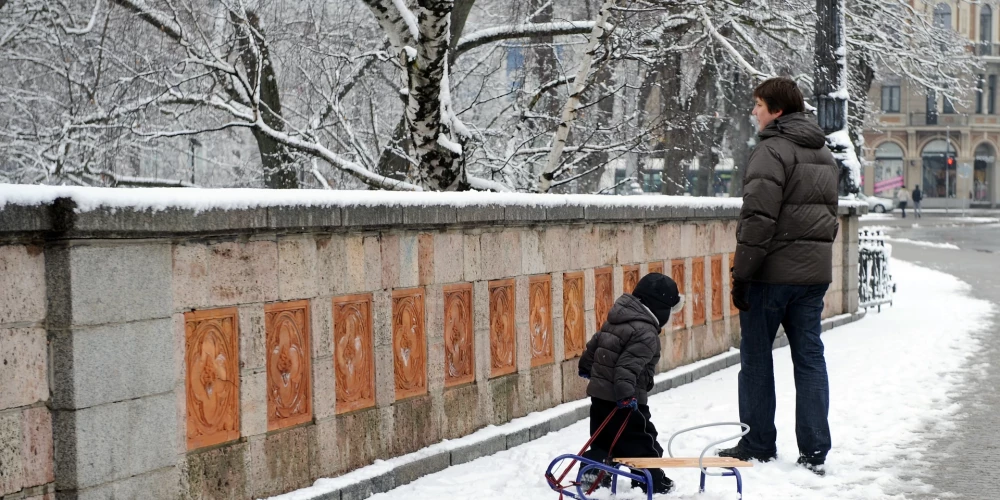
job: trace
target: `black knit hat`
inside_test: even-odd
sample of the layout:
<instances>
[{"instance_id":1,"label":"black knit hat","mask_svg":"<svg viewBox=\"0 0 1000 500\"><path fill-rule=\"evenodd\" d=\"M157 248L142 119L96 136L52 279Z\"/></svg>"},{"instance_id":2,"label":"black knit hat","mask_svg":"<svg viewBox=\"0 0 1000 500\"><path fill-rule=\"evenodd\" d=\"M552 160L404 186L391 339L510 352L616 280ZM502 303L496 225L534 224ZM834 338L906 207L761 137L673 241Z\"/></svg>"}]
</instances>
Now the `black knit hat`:
<instances>
[{"instance_id":1,"label":"black knit hat","mask_svg":"<svg viewBox=\"0 0 1000 500\"><path fill-rule=\"evenodd\" d=\"M660 273L649 273L639 281L631 294L642 302L645 306L651 310L659 322L661 328L665 326L669 320L672 308L680 303L681 299L677 285L673 279Z\"/></svg>"}]
</instances>

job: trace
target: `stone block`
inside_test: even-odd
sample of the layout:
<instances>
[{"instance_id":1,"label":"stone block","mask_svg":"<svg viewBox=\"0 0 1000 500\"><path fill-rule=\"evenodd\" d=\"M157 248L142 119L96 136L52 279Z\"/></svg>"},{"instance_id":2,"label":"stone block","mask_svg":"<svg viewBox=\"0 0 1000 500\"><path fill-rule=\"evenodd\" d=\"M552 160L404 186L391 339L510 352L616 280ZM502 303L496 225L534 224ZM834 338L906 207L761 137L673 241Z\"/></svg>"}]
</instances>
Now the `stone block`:
<instances>
[{"instance_id":1,"label":"stone block","mask_svg":"<svg viewBox=\"0 0 1000 500\"><path fill-rule=\"evenodd\" d=\"M0 232L25 232L44 231L52 228L52 221L50 217L51 211L48 206L38 205L16 205L9 202L0 208Z\"/></svg>"},{"instance_id":2,"label":"stone block","mask_svg":"<svg viewBox=\"0 0 1000 500\"><path fill-rule=\"evenodd\" d=\"M385 226L397 226L403 224L403 207L387 205L374 205L370 206L357 205L342 208L342 226L351 226L363 228Z\"/></svg>"},{"instance_id":3,"label":"stone block","mask_svg":"<svg viewBox=\"0 0 1000 500\"><path fill-rule=\"evenodd\" d=\"M310 485L308 427L297 427L249 439L250 463L249 473L250 489L255 498L265 498L308 486Z\"/></svg>"},{"instance_id":4,"label":"stone block","mask_svg":"<svg viewBox=\"0 0 1000 500\"><path fill-rule=\"evenodd\" d=\"M37 246L15 245L2 245L0 249L0 325L11 323L31 323L43 321L46 314L45 260L42 248Z\"/></svg>"},{"instance_id":5,"label":"stone block","mask_svg":"<svg viewBox=\"0 0 1000 500\"><path fill-rule=\"evenodd\" d=\"M267 207L268 227L274 229L310 229L314 230L335 228L341 226L341 209L337 207L285 206L281 207Z\"/></svg>"},{"instance_id":6,"label":"stone block","mask_svg":"<svg viewBox=\"0 0 1000 500\"><path fill-rule=\"evenodd\" d=\"M208 292L209 285L208 274L208 262L207 247L199 243L186 244L182 243L172 245L172 282L173 304L174 311L178 311L204 307L209 305Z\"/></svg>"},{"instance_id":7,"label":"stone block","mask_svg":"<svg viewBox=\"0 0 1000 500\"><path fill-rule=\"evenodd\" d=\"M488 384L490 407L491 412L483 417L488 418L493 425L500 425L527 413L522 408L519 392L519 384L520 378L518 374L513 374L489 380Z\"/></svg>"},{"instance_id":8,"label":"stone block","mask_svg":"<svg viewBox=\"0 0 1000 500\"><path fill-rule=\"evenodd\" d=\"M553 363L533 368L530 373L531 391L531 400L524 403L524 406L530 408L530 411L539 411L551 408L561 403L562 393L562 372L561 367Z\"/></svg>"},{"instance_id":9,"label":"stone block","mask_svg":"<svg viewBox=\"0 0 1000 500\"><path fill-rule=\"evenodd\" d=\"M174 320L169 318L75 329L70 332L59 331L58 336L72 335L72 392L61 390L54 396L54 401L61 407L85 408L97 405L142 397L172 391L177 382L174 336ZM68 348L70 342L55 342Z\"/></svg>"},{"instance_id":10,"label":"stone block","mask_svg":"<svg viewBox=\"0 0 1000 500\"><path fill-rule=\"evenodd\" d=\"M102 405L72 412L55 412L53 425L57 450L60 442L72 442L75 434L75 451L57 455L57 485L61 488L84 488L122 479L174 465L177 457L177 440L181 437L171 430L176 428L175 400L173 393ZM60 469L69 471L75 469L76 477L60 474Z\"/></svg>"},{"instance_id":11,"label":"stone block","mask_svg":"<svg viewBox=\"0 0 1000 500\"><path fill-rule=\"evenodd\" d=\"M181 473L178 467L170 467L148 473L137 475L121 480L78 491L76 496L77 500L101 500L111 498L178 498L183 497L181 486ZM227 498L219 496L206 498Z\"/></svg>"},{"instance_id":12,"label":"stone block","mask_svg":"<svg viewBox=\"0 0 1000 500\"><path fill-rule=\"evenodd\" d=\"M506 434L506 449L510 449L528 442L532 440L530 429L521 429L510 432Z\"/></svg>"},{"instance_id":13,"label":"stone block","mask_svg":"<svg viewBox=\"0 0 1000 500\"><path fill-rule=\"evenodd\" d=\"M420 286L425 286L435 283L434 235L431 233L420 233L417 237L417 255L418 281Z\"/></svg>"},{"instance_id":14,"label":"stone block","mask_svg":"<svg viewBox=\"0 0 1000 500\"><path fill-rule=\"evenodd\" d=\"M407 233L399 235L399 253L398 276L398 283L395 287L402 288L409 288L419 286L419 246L417 233Z\"/></svg>"},{"instance_id":15,"label":"stone block","mask_svg":"<svg viewBox=\"0 0 1000 500\"><path fill-rule=\"evenodd\" d=\"M585 208L581 205L566 205L562 206L546 207L546 219L549 221L564 221L581 220L585 218Z\"/></svg>"},{"instance_id":16,"label":"stone block","mask_svg":"<svg viewBox=\"0 0 1000 500\"><path fill-rule=\"evenodd\" d=\"M313 397L313 408L314 418L318 420L333 417L336 413L336 393L335 380L336 378L333 365L334 362L332 357L324 357L320 358L314 358L312 362L312 368L313 378L312 383Z\"/></svg>"},{"instance_id":17,"label":"stone block","mask_svg":"<svg viewBox=\"0 0 1000 500\"><path fill-rule=\"evenodd\" d=\"M314 358L322 358L331 356L333 352L332 340L333 334L333 326L331 300L326 297L310 299L309 307L311 319L311 334L312 354Z\"/></svg>"},{"instance_id":18,"label":"stone block","mask_svg":"<svg viewBox=\"0 0 1000 500\"><path fill-rule=\"evenodd\" d=\"M315 425L306 427L310 431L309 442L309 453L310 477L315 478L330 477L338 475L342 470L339 461L339 454L336 448L337 434L337 418L317 419Z\"/></svg>"},{"instance_id":19,"label":"stone block","mask_svg":"<svg viewBox=\"0 0 1000 500\"><path fill-rule=\"evenodd\" d=\"M455 231L434 233L433 260L434 283L454 283L463 281L465 266L464 260L465 256L464 239L463 233Z\"/></svg>"},{"instance_id":20,"label":"stone block","mask_svg":"<svg viewBox=\"0 0 1000 500\"><path fill-rule=\"evenodd\" d=\"M522 272L525 274L541 274L546 272L544 254L542 249L541 236L540 232L535 230L528 229L520 232L520 236L521 246L520 250L522 261Z\"/></svg>"},{"instance_id":21,"label":"stone block","mask_svg":"<svg viewBox=\"0 0 1000 500\"><path fill-rule=\"evenodd\" d=\"M601 248L600 231L596 226L588 225L586 226L573 226L566 230L568 234L559 238L552 250L569 255L569 267L565 270L580 270L595 267L601 264ZM554 231L551 227L548 231Z\"/></svg>"},{"instance_id":22,"label":"stone block","mask_svg":"<svg viewBox=\"0 0 1000 500\"><path fill-rule=\"evenodd\" d=\"M521 246L520 239L520 231L507 229L502 231L485 232L480 236L481 246L481 259L482 279L498 279L516 276L521 274L522 257L519 250Z\"/></svg>"},{"instance_id":23,"label":"stone block","mask_svg":"<svg viewBox=\"0 0 1000 500\"><path fill-rule=\"evenodd\" d=\"M24 461L22 451L23 442L21 412L0 413L0 495L17 492L24 486Z\"/></svg>"},{"instance_id":24,"label":"stone block","mask_svg":"<svg viewBox=\"0 0 1000 500\"><path fill-rule=\"evenodd\" d=\"M262 369L258 371L245 371L241 374L240 387L240 416L241 436L252 436L266 433L268 429L267 422L267 373Z\"/></svg>"},{"instance_id":25,"label":"stone block","mask_svg":"<svg viewBox=\"0 0 1000 500\"><path fill-rule=\"evenodd\" d=\"M46 406L23 409L21 420L22 428L21 435L23 468L24 470L23 487L31 487L46 484L54 481L54 457L51 414Z\"/></svg>"},{"instance_id":26,"label":"stone block","mask_svg":"<svg viewBox=\"0 0 1000 500\"><path fill-rule=\"evenodd\" d=\"M581 420L589 418L589 406L585 406L558 415L552 418L549 422L549 426L552 432L558 431L576 423Z\"/></svg>"},{"instance_id":27,"label":"stone block","mask_svg":"<svg viewBox=\"0 0 1000 500\"><path fill-rule=\"evenodd\" d=\"M403 224L422 226L454 224L458 221L458 209L453 205L429 205L406 207L402 207Z\"/></svg>"},{"instance_id":28,"label":"stone block","mask_svg":"<svg viewBox=\"0 0 1000 500\"><path fill-rule=\"evenodd\" d=\"M48 357L46 331L40 328L16 328L14 329L0 329L0 378L3 382L0 386L0 409L12 408L29 405L41 401L46 401L49 397L48 370Z\"/></svg>"},{"instance_id":29,"label":"stone block","mask_svg":"<svg viewBox=\"0 0 1000 500\"><path fill-rule=\"evenodd\" d=\"M172 264L171 247L168 243L145 244L119 244L109 246L73 246L70 252L70 264L72 311L74 325L115 323L169 317L172 309L173 301L171 294ZM134 279L139 275L143 279Z\"/></svg>"},{"instance_id":30,"label":"stone block","mask_svg":"<svg viewBox=\"0 0 1000 500\"><path fill-rule=\"evenodd\" d=\"M395 401L395 382L392 333L392 302L391 291L373 293L372 311L374 342L375 382L376 404L379 407L387 407Z\"/></svg>"},{"instance_id":31,"label":"stone block","mask_svg":"<svg viewBox=\"0 0 1000 500\"><path fill-rule=\"evenodd\" d=\"M578 400L586 397L587 380L579 376L579 358L574 358L561 363L562 379L562 402L566 402Z\"/></svg>"},{"instance_id":32,"label":"stone block","mask_svg":"<svg viewBox=\"0 0 1000 500\"><path fill-rule=\"evenodd\" d=\"M427 348L427 378L428 390L432 393L439 392L444 388L446 367L445 352L445 316L446 312L443 285L433 285L425 288L425 312ZM469 293L460 295L470 300L466 303L470 306L464 323L469 335L468 340L473 341L474 331L471 327L471 289L466 289ZM474 350L470 350L470 358L474 359ZM460 321L464 318L458 317L455 321ZM474 369L471 375L474 380Z\"/></svg>"},{"instance_id":33,"label":"stone block","mask_svg":"<svg viewBox=\"0 0 1000 500\"><path fill-rule=\"evenodd\" d=\"M451 451L451 465L457 465L469 462L482 457L492 455L506 449L506 436L501 434L500 435L492 436L482 441L476 443L472 443L456 448Z\"/></svg>"},{"instance_id":34,"label":"stone block","mask_svg":"<svg viewBox=\"0 0 1000 500\"><path fill-rule=\"evenodd\" d=\"M542 255L542 269L550 271L566 271L571 269L575 253L578 255L584 242L576 242L577 250L570 250L573 246L570 238L571 230L565 226L548 226L538 234ZM525 266L526 270L530 268Z\"/></svg>"},{"instance_id":35,"label":"stone block","mask_svg":"<svg viewBox=\"0 0 1000 500\"><path fill-rule=\"evenodd\" d=\"M450 452L445 451L433 455L427 456L399 466L394 469L394 486L397 487L410 483L420 478L443 470L449 467L451 456Z\"/></svg>"},{"instance_id":36,"label":"stone block","mask_svg":"<svg viewBox=\"0 0 1000 500\"><path fill-rule=\"evenodd\" d=\"M391 490L395 488L395 472L390 470L382 474L341 489L341 500L362 500L379 493L383 493Z\"/></svg>"},{"instance_id":37,"label":"stone block","mask_svg":"<svg viewBox=\"0 0 1000 500\"><path fill-rule=\"evenodd\" d=\"M402 455L413 452L441 440L440 434L441 424L434 410L430 396L425 395L396 402L393 406L393 422L394 426L393 441L390 454L394 456Z\"/></svg>"},{"instance_id":38,"label":"stone block","mask_svg":"<svg viewBox=\"0 0 1000 500\"><path fill-rule=\"evenodd\" d=\"M463 234L463 252L464 256L463 260L464 276L464 281L478 281L483 279L483 260L481 246L481 235L477 234Z\"/></svg>"},{"instance_id":39,"label":"stone block","mask_svg":"<svg viewBox=\"0 0 1000 500\"><path fill-rule=\"evenodd\" d=\"M636 206L611 206L589 205L585 207L585 219L592 221L638 221L645 219L645 208Z\"/></svg>"},{"instance_id":40,"label":"stone block","mask_svg":"<svg viewBox=\"0 0 1000 500\"><path fill-rule=\"evenodd\" d=\"M500 205L477 205L475 206L466 206L459 210L457 214L457 219L459 223L471 223L498 222L504 220L504 207Z\"/></svg>"},{"instance_id":41,"label":"stone block","mask_svg":"<svg viewBox=\"0 0 1000 500\"><path fill-rule=\"evenodd\" d=\"M248 475L250 467L250 444L246 442L238 442L229 445L188 454L186 458L186 482L187 486L186 497L240 500L251 497L252 491Z\"/></svg>"},{"instance_id":42,"label":"stone block","mask_svg":"<svg viewBox=\"0 0 1000 500\"><path fill-rule=\"evenodd\" d=\"M221 306L274 301L278 299L278 250L276 241L261 240L244 242L227 242L211 245L208 250L208 267L209 301L214 306Z\"/></svg>"},{"instance_id":43,"label":"stone block","mask_svg":"<svg viewBox=\"0 0 1000 500\"><path fill-rule=\"evenodd\" d=\"M479 407L476 403L480 398L479 384L467 384L445 389L442 396L443 404L441 427L441 439L453 439L470 434L482 426L482 419L479 412Z\"/></svg>"},{"instance_id":44,"label":"stone block","mask_svg":"<svg viewBox=\"0 0 1000 500\"><path fill-rule=\"evenodd\" d=\"M319 295L346 295L382 289L381 247L378 237L372 236L366 237L359 235L333 235L327 238L316 239L317 253L317 285Z\"/></svg>"},{"instance_id":45,"label":"stone block","mask_svg":"<svg viewBox=\"0 0 1000 500\"><path fill-rule=\"evenodd\" d=\"M662 205L658 206L652 206L646 207L644 218L646 221L662 222L677 218L680 212L678 207L666 205Z\"/></svg>"},{"instance_id":46,"label":"stone block","mask_svg":"<svg viewBox=\"0 0 1000 500\"><path fill-rule=\"evenodd\" d=\"M504 207L504 220L508 222L518 222L523 223L544 222L546 219L546 211L545 207L537 206L512 205Z\"/></svg>"},{"instance_id":47,"label":"stone block","mask_svg":"<svg viewBox=\"0 0 1000 500\"><path fill-rule=\"evenodd\" d=\"M607 226L603 225L597 227L598 239L598 261L601 266L613 265L617 263L618 248L617 241L617 232L614 226Z\"/></svg>"},{"instance_id":48,"label":"stone block","mask_svg":"<svg viewBox=\"0 0 1000 500\"><path fill-rule=\"evenodd\" d=\"M241 306L238 308L240 369L263 369L266 363L266 334L264 322L264 308L259 304Z\"/></svg>"},{"instance_id":49,"label":"stone block","mask_svg":"<svg viewBox=\"0 0 1000 500\"><path fill-rule=\"evenodd\" d=\"M314 297L317 293L316 279L317 263L316 243L311 236L296 236L294 237L281 237L278 241L278 300L296 300Z\"/></svg>"},{"instance_id":50,"label":"stone block","mask_svg":"<svg viewBox=\"0 0 1000 500\"><path fill-rule=\"evenodd\" d=\"M400 236L396 234L385 234L380 237L381 273L381 289L392 289L400 286Z\"/></svg>"},{"instance_id":51,"label":"stone block","mask_svg":"<svg viewBox=\"0 0 1000 500\"><path fill-rule=\"evenodd\" d=\"M338 456L337 462L341 467L341 473L368 465L377 457L382 445L383 436L380 431L378 408L368 409L336 416L336 444L334 448Z\"/></svg>"}]
</instances>

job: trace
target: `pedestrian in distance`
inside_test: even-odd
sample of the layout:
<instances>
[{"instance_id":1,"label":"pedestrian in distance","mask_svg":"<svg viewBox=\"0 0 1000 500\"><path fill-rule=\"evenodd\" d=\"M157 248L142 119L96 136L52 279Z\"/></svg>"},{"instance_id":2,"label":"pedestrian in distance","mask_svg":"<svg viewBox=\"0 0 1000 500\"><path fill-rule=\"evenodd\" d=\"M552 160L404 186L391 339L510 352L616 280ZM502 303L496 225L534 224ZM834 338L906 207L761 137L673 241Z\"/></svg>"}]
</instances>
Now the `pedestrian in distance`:
<instances>
[{"instance_id":1,"label":"pedestrian in distance","mask_svg":"<svg viewBox=\"0 0 1000 500\"><path fill-rule=\"evenodd\" d=\"M735 447L717 451L719 456L766 462L777 458L776 401L772 348L779 326L783 325L790 345L796 391L796 433L799 456L796 463L820 475L825 474L825 461L832 444L829 426L829 385L821 332L821 318L826 292L832 280L833 243L839 230L837 217L838 203L839 167L826 143L826 137L813 118L805 113L804 97L794 81L787 78L774 78L761 83L753 92L760 141L754 149L745 170L743 205L737 229L737 246L733 269L732 301L740 311L741 341L741 368L738 378L740 420L751 428Z\"/></svg>"},{"instance_id":2,"label":"pedestrian in distance","mask_svg":"<svg viewBox=\"0 0 1000 500\"><path fill-rule=\"evenodd\" d=\"M591 397L590 430L592 436L613 411L614 415L583 456L599 462L606 462L608 458L662 457L663 449L657 441L657 431L650 419L651 415L647 403L648 393L653 387L653 379L660 356L659 333L668 322L672 313L683 307L683 300L673 279L658 273L650 273L642 278L631 293L624 294L618 298L601 328L589 341L579 363L579 375L589 380L586 393ZM669 492L674 484L661 469L649 469L653 481L652 490L657 494ZM599 474L595 472L583 481L593 485ZM610 486L610 477L604 475L601 485ZM624 424L624 431L615 443L614 436ZM645 485L633 483L633 487L640 486L645 490Z\"/></svg>"},{"instance_id":3,"label":"pedestrian in distance","mask_svg":"<svg viewBox=\"0 0 1000 500\"><path fill-rule=\"evenodd\" d=\"M913 203L914 214L916 218L921 218L922 216L921 204L923 196L919 185L915 185L914 189L911 196Z\"/></svg>"},{"instance_id":4,"label":"pedestrian in distance","mask_svg":"<svg viewBox=\"0 0 1000 500\"><path fill-rule=\"evenodd\" d=\"M902 211L902 218L906 218L906 209L911 197L909 190L904 186L899 189L897 193L897 199L900 207Z\"/></svg>"}]
</instances>

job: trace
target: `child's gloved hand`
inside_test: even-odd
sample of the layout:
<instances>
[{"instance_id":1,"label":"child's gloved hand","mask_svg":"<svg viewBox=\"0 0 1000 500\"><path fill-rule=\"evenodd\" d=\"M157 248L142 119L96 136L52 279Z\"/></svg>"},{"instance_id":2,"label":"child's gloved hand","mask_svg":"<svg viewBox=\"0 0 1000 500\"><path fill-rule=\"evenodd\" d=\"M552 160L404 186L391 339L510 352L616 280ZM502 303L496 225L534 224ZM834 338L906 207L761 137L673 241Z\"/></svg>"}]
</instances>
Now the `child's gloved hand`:
<instances>
[{"instance_id":1,"label":"child's gloved hand","mask_svg":"<svg viewBox=\"0 0 1000 500\"><path fill-rule=\"evenodd\" d=\"M617 403L617 408L622 409L626 408L630 408L633 410L637 410L637 401L635 397L629 397L631 398L626 398L618 402Z\"/></svg>"},{"instance_id":2,"label":"child's gloved hand","mask_svg":"<svg viewBox=\"0 0 1000 500\"><path fill-rule=\"evenodd\" d=\"M580 377L588 380L590 379L590 375L588 372L580 371L579 370L578 374Z\"/></svg>"}]
</instances>

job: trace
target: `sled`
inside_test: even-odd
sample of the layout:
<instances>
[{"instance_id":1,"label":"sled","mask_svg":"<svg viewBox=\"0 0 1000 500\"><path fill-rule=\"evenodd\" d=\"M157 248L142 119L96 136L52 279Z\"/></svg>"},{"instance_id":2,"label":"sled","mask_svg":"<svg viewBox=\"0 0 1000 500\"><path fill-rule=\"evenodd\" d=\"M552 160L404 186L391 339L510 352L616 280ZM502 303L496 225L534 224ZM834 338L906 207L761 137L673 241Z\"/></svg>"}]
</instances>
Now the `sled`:
<instances>
[{"instance_id":1,"label":"sled","mask_svg":"<svg viewBox=\"0 0 1000 500\"><path fill-rule=\"evenodd\" d=\"M749 426L742 423L718 423L702 425L680 430L670 437L667 448L668 457L656 458L611 458L604 462L596 461L582 456L601 432L617 410L616 408L606 419L578 454L566 454L556 457L549 465L545 475L547 483L552 490L558 493L561 500L565 497L581 500L591 500L590 495L599 487L605 475L610 478L612 495L617 495L618 479L631 480L645 486L647 500L653 500L653 478L647 469L700 468L700 481L699 492L705 492L707 476L734 477L736 481L736 488L741 500L743 486L742 477L738 469L752 467L751 463L732 458L722 457L704 457L713 446L744 436L749 430ZM671 448L672 443L678 435L691 431L704 428L724 425L741 426L741 433L709 444L703 450L699 457L674 457ZM563 482L576 463L580 464L575 480L564 484ZM611 452L627 424L627 416L611 445ZM590 472L597 472L597 478L592 484L584 482L584 477ZM557 479L556 470L565 460L570 462ZM719 472L709 470L709 468L723 470Z\"/></svg>"}]
</instances>

